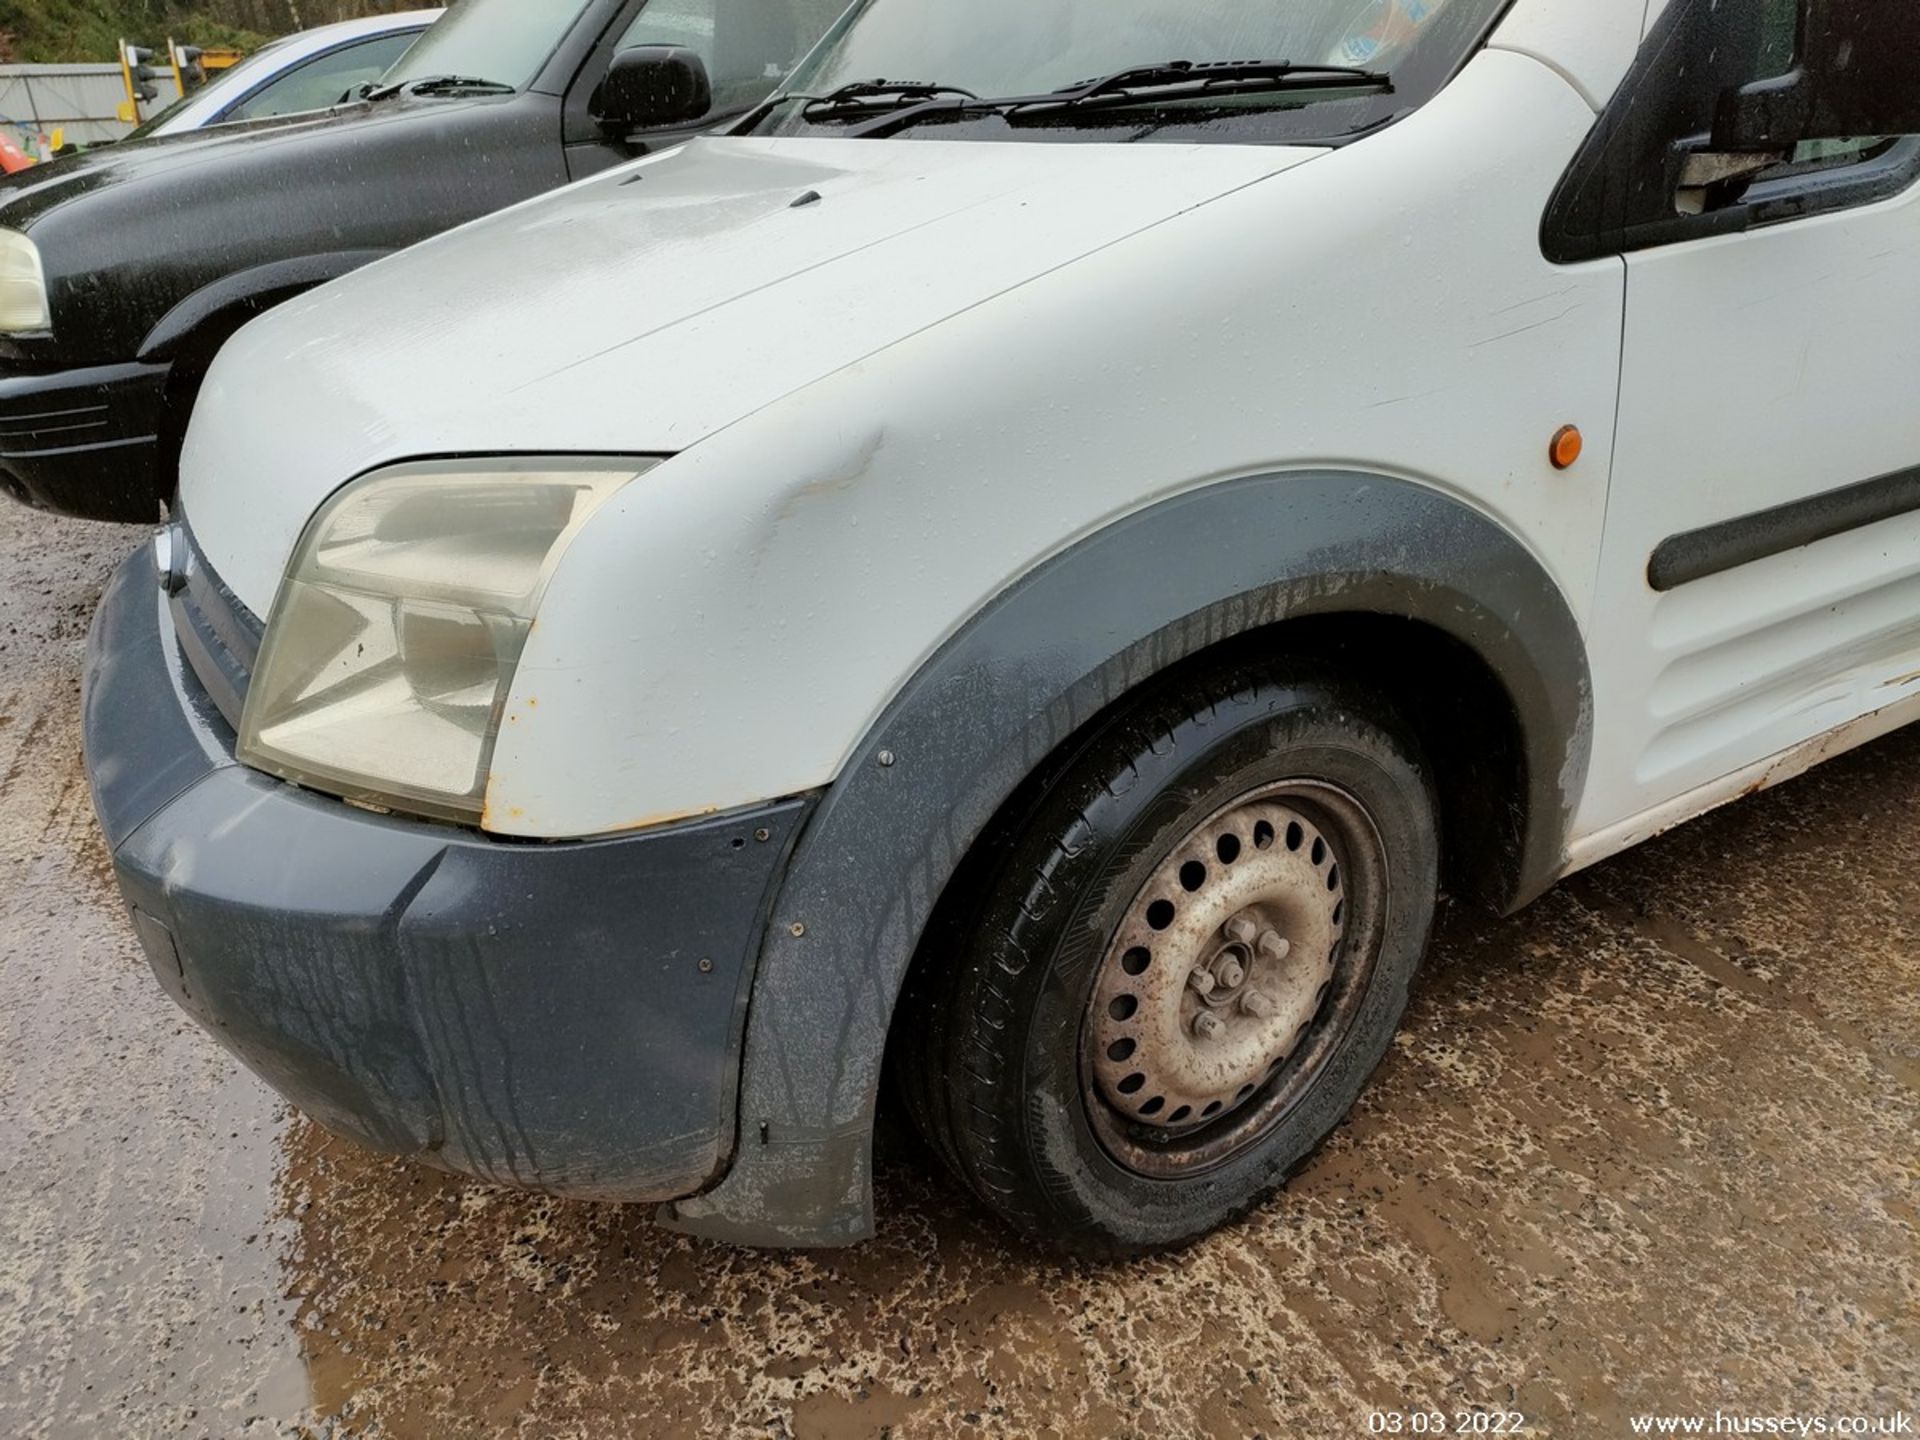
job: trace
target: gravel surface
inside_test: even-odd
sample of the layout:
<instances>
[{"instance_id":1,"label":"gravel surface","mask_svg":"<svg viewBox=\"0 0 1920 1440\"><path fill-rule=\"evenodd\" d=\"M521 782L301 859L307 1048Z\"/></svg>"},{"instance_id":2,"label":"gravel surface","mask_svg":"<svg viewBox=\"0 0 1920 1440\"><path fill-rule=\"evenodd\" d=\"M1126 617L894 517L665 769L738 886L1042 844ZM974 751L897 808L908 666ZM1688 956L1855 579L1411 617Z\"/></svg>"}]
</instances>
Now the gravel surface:
<instances>
[{"instance_id":1,"label":"gravel surface","mask_svg":"<svg viewBox=\"0 0 1920 1440\"><path fill-rule=\"evenodd\" d=\"M1576 879L1513 921L1449 910L1395 1053L1358 1113L1286 1194L1246 1223L1175 1258L1103 1269L1065 1265L1009 1245L900 1145L884 1163L880 1238L852 1252L806 1255L736 1252L660 1232L643 1211L527 1198L371 1156L297 1118L182 1018L151 981L118 903L81 770L76 704L84 633L107 572L140 532L61 522L0 503L0 1435L227 1435L1365 1436L1369 1411L1522 1411L1533 1435L1624 1436L1637 1412L1887 1414L1920 1409L1920 734L1900 734Z\"/></svg>"}]
</instances>

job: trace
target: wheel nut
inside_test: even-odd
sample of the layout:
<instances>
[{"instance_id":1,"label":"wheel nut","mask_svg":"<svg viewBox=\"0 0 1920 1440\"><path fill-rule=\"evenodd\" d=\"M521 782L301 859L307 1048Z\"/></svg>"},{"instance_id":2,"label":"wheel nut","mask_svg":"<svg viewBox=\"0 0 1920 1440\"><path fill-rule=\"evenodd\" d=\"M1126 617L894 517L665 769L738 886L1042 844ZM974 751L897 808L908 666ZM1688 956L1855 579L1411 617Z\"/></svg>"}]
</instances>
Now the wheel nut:
<instances>
[{"instance_id":1,"label":"wheel nut","mask_svg":"<svg viewBox=\"0 0 1920 1440\"><path fill-rule=\"evenodd\" d=\"M1214 975L1203 967L1197 967L1189 973L1188 984L1203 998L1211 994L1216 984Z\"/></svg>"},{"instance_id":2,"label":"wheel nut","mask_svg":"<svg viewBox=\"0 0 1920 1440\"><path fill-rule=\"evenodd\" d=\"M1245 970L1236 960L1229 958L1219 963L1215 973L1217 981L1226 988L1231 989L1241 984L1245 978Z\"/></svg>"},{"instance_id":3,"label":"wheel nut","mask_svg":"<svg viewBox=\"0 0 1920 1440\"><path fill-rule=\"evenodd\" d=\"M1241 1009L1251 1017L1261 1020L1269 1019L1274 1015L1276 1008L1274 1002L1263 992L1256 990L1250 990L1240 998Z\"/></svg>"},{"instance_id":4,"label":"wheel nut","mask_svg":"<svg viewBox=\"0 0 1920 1440\"><path fill-rule=\"evenodd\" d=\"M1217 1015L1210 1011L1203 1011L1194 1018L1193 1029L1196 1036L1203 1040L1217 1040L1226 1034L1226 1025Z\"/></svg>"},{"instance_id":5,"label":"wheel nut","mask_svg":"<svg viewBox=\"0 0 1920 1440\"><path fill-rule=\"evenodd\" d=\"M1228 938L1240 944L1251 944L1258 932L1258 927L1252 919L1242 915L1234 918L1225 925L1224 931Z\"/></svg>"},{"instance_id":6,"label":"wheel nut","mask_svg":"<svg viewBox=\"0 0 1920 1440\"><path fill-rule=\"evenodd\" d=\"M1276 962L1285 960L1291 952L1291 943L1274 930L1268 930L1260 937L1259 950L1262 955Z\"/></svg>"}]
</instances>

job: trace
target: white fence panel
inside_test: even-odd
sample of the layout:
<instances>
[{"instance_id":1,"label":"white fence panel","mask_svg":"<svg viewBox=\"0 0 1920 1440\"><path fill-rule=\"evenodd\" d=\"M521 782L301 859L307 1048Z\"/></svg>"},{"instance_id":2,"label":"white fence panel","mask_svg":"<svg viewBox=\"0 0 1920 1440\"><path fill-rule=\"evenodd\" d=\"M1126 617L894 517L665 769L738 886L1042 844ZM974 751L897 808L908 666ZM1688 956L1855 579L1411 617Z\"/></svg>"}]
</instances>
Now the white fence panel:
<instances>
[{"instance_id":1,"label":"white fence panel","mask_svg":"<svg viewBox=\"0 0 1920 1440\"><path fill-rule=\"evenodd\" d=\"M34 65L0 64L0 119L46 135L64 128L69 143L88 144L123 138L131 128L118 118L118 110L127 98L122 73L117 63L94 64ZM160 97L142 107L143 117L150 118L179 96L171 71L158 66L159 73L153 83Z\"/></svg>"}]
</instances>

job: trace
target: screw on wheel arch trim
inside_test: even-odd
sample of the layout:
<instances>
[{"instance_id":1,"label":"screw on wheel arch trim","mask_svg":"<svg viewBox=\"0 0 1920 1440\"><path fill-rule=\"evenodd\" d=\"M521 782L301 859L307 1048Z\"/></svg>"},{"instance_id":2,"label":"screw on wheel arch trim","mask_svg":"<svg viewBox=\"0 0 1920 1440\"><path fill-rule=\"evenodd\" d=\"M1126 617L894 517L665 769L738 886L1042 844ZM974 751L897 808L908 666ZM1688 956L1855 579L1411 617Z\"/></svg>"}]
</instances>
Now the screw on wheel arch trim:
<instances>
[{"instance_id":1,"label":"screw on wheel arch trim","mask_svg":"<svg viewBox=\"0 0 1920 1440\"><path fill-rule=\"evenodd\" d=\"M1141 885L1110 937L1095 977L1081 1041L1081 1067L1090 1119L1110 1155L1138 1173L1175 1178L1225 1162L1260 1141L1310 1088L1352 1023L1379 947L1377 897L1385 892L1386 860L1377 832L1357 799L1329 785L1303 780L1263 788L1218 810L1170 848ZM1365 903L1360 936L1350 934L1357 889Z\"/></svg>"}]
</instances>

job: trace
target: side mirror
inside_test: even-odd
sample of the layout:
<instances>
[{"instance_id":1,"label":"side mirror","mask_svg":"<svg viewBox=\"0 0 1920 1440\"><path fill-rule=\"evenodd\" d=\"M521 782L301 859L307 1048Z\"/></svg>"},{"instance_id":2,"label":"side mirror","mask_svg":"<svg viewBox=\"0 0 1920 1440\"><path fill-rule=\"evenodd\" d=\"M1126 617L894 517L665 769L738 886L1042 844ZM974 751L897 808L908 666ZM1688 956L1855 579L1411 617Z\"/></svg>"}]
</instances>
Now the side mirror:
<instances>
[{"instance_id":1,"label":"side mirror","mask_svg":"<svg viewBox=\"0 0 1920 1440\"><path fill-rule=\"evenodd\" d=\"M1790 150L1802 141L1920 133L1920 7L1907 0L1802 0L1796 66L1786 74L1732 89L1721 97L1713 128L1712 149L1725 153Z\"/></svg>"},{"instance_id":2,"label":"side mirror","mask_svg":"<svg viewBox=\"0 0 1920 1440\"><path fill-rule=\"evenodd\" d=\"M706 67L698 53L679 46L640 46L618 53L589 103L592 116L604 132L622 138L639 131L695 121L707 116L712 107L712 87Z\"/></svg>"}]
</instances>

